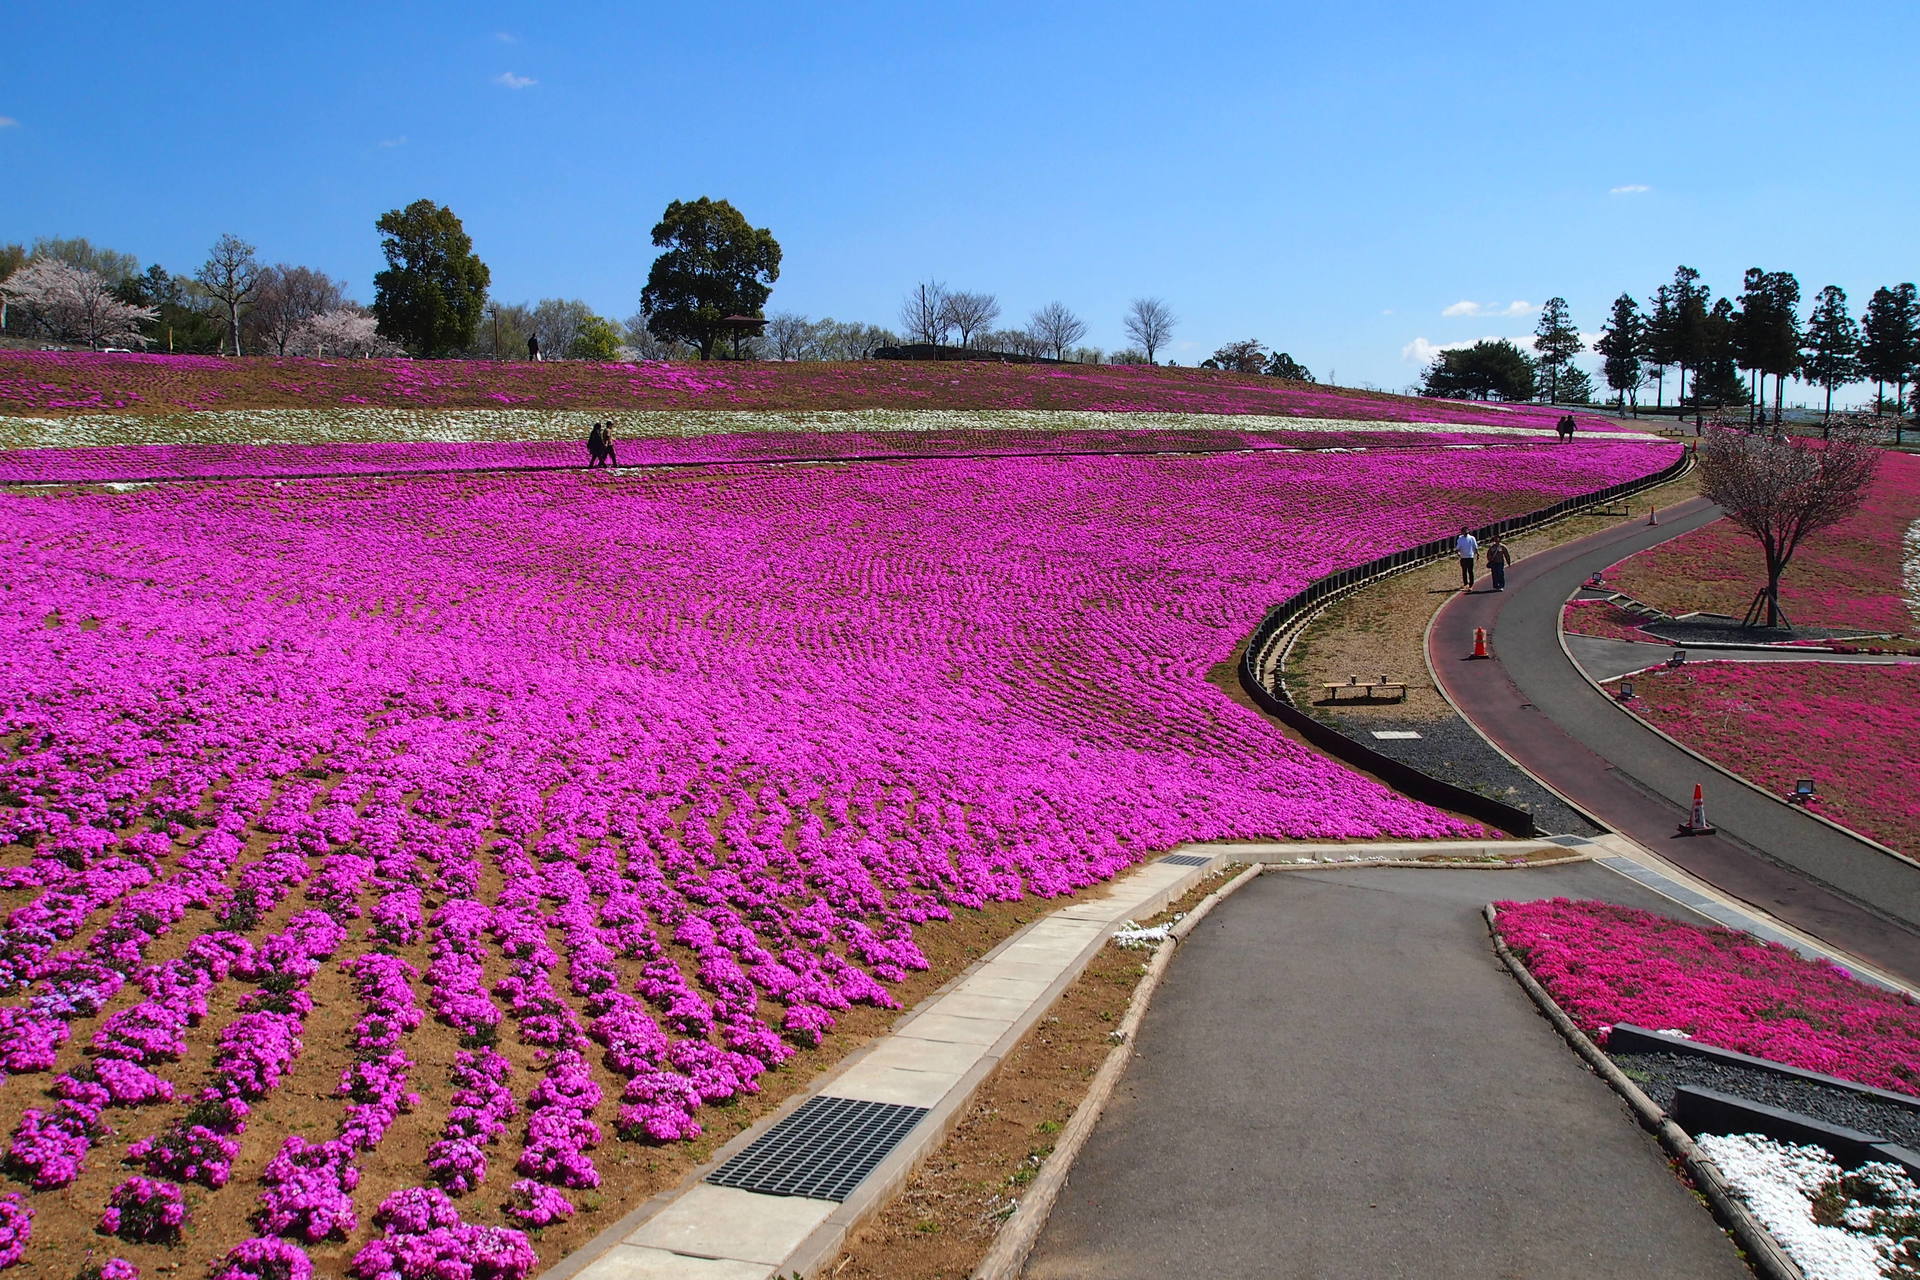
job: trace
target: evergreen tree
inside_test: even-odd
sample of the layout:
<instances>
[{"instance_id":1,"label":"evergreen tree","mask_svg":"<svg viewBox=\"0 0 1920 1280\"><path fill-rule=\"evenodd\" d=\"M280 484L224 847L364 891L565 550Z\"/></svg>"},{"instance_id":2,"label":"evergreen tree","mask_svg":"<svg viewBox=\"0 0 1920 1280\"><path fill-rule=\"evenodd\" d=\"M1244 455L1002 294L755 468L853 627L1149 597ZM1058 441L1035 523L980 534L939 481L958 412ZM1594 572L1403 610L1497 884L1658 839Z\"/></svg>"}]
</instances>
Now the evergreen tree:
<instances>
[{"instance_id":1,"label":"evergreen tree","mask_svg":"<svg viewBox=\"0 0 1920 1280\"><path fill-rule=\"evenodd\" d=\"M1532 400L1536 392L1536 366L1534 360L1512 342L1501 339L1479 341L1469 347L1444 350L1426 370L1421 395L1437 397L1472 398L1494 398L1510 401Z\"/></svg>"},{"instance_id":2,"label":"evergreen tree","mask_svg":"<svg viewBox=\"0 0 1920 1280\"><path fill-rule=\"evenodd\" d=\"M1539 371L1546 381L1550 403L1557 403L1560 397L1560 382L1574 355L1586 346L1572 323L1565 298L1553 297L1545 305L1535 331L1535 350Z\"/></svg>"},{"instance_id":3,"label":"evergreen tree","mask_svg":"<svg viewBox=\"0 0 1920 1280\"><path fill-rule=\"evenodd\" d=\"M1637 416L1637 397L1635 393L1641 379L1644 322L1635 299L1623 292L1614 302L1609 321L1594 346L1603 359L1603 372L1608 386L1616 392L1623 410L1630 403Z\"/></svg>"},{"instance_id":4,"label":"evergreen tree","mask_svg":"<svg viewBox=\"0 0 1920 1280\"><path fill-rule=\"evenodd\" d=\"M1829 285L1820 291L1809 319L1802 347L1802 372L1807 380L1823 387L1827 393L1823 421L1830 421L1833 389L1861 377L1860 349L1861 340L1859 327L1848 311L1846 294L1839 286Z\"/></svg>"},{"instance_id":5,"label":"evergreen tree","mask_svg":"<svg viewBox=\"0 0 1920 1280\"><path fill-rule=\"evenodd\" d=\"M448 208L420 198L403 209L389 210L376 221L388 267L376 275L373 309L379 335L403 346L413 355L433 359L472 345L490 282L490 270L472 251L472 242L458 217Z\"/></svg>"},{"instance_id":6,"label":"evergreen tree","mask_svg":"<svg viewBox=\"0 0 1920 1280\"><path fill-rule=\"evenodd\" d=\"M1746 405L1751 401L1746 382L1741 378L1736 363L1734 336L1738 319L1732 300L1723 297L1714 303L1702 328L1702 338L1692 400L1697 410L1707 407L1723 408L1729 405Z\"/></svg>"},{"instance_id":7,"label":"evergreen tree","mask_svg":"<svg viewBox=\"0 0 1920 1280\"><path fill-rule=\"evenodd\" d=\"M1653 309L1645 318L1641 328L1641 355L1645 363L1653 369L1656 385L1656 411L1664 408L1664 378L1667 368L1674 363L1674 302L1671 288L1665 284L1657 288L1653 296Z\"/></svg>"},{"instance_id":8,"label":"evergreen tree","mask_svg":"<svg viewBox=\"0 0 1920 1280\"><path fill-rule=\"evenodd\" d=\"M1872 378L1876 385L1876 412L1884 411L1884 388L1886 383L1896 383L1895 412L1900 412L1905 399L1905 387L1915 363L1916 344L1920 344L1920 301L1916 301L1916 286L1910 282L1891 288L1877 288L1864 314L1862 326L1861 365L1864 376Z\"/></svg>"},{"instance_id":9,"label":"evergreen tree","mask_svg":"<svg viewBox=\"0 0 1920 1280\"><path fill-rule=\"evenodd\" d=\"M1764 286L1767 297L1761 355L1764 362L1759 367L1763 374L1770 374L1775 378L1774 419L1776 426L1781 423L1784 380L1797 372L1799 365L1800 330L1797 312L1800 300L1800 284L1790 272L1771 272L1764 275Z\"/></svg>"},{"instance_id":10,"label":"evergreen tree","mask_svg":"<svg viewBox=\"0 0 1920 1280\"><path fill-rule=\"evenodd\" d=\"M781 249L767 228L755 229L730 202L703 197L693 202L672 201L651 234L653 245L664 250L653 263L639 303L651 335L663 341L681 341L697 348L703 361L711 358L714 346L728 330L725 320L732 316L759 316L779 275Z\"/></svg>"},{"instance_id":11,"label":"evergreen tree","mask_svg":"<svg viewBox=\"0 0 1920 1280\"><path fill-rule=\"evenodd\" d=\"M1673 361L1678 367L1678 402L1683 405L1687 402L1687 377L1689 369L1698 366L1702 357L1710 293L1708 287L1698 283L1700 273L1685 265L1677 267L1670 288L1671 311L1670 331L1667 337L1668 349ZM1700 414L1696 412L1696 430L1700 424Z\"/></svg>"},{"instance_id":12,"label":"evergreen tree","mask_svg":"<svg viewBox=\"0 0 1920 1280\"><path fill-rule=\"evenodd\" d=\"M1594 389L1590 373L1576 365L1569 364L1559 373L1559 391L1560 403L1572 405L1590 405L1594 398Z\"/></svg>"}]
</instances>

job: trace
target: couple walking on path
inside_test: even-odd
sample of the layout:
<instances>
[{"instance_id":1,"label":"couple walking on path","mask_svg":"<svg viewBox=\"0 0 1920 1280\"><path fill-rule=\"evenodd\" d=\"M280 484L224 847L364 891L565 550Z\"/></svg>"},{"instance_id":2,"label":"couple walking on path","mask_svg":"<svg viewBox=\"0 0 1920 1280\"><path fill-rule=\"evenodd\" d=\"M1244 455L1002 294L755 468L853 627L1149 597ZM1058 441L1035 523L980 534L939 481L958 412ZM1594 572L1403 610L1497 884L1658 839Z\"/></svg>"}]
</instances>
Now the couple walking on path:
<instances>
[{"instance_id":1,"label":"couple walking on path","mask_svg":"<svg viewBox=\"0 0 1920 1280\"><path fill-rule=\"evenodd\" d=\"M605 466L618 466L612 421L594 423L587 438L587 445L590 456L588 467Z\"/></svg>"},{"instance_id":2,"label":"couple walking on path","mask_svg":"<svg viewBox=\"0 0 1920 1280\"><path fill-rule=\"evenodd\" d=\"M1468 528L1464 528L1456 543L1456 552L1459 558L1463 588L1472 590L1476 582L1476 567L1481 548L1479 542ZM1511 561L1511 553L1496 533L1488 541L1484 549L1486 562L1491 576L1493 591L1504 591L1506 570Z\"/></svg>"}]
</instances>

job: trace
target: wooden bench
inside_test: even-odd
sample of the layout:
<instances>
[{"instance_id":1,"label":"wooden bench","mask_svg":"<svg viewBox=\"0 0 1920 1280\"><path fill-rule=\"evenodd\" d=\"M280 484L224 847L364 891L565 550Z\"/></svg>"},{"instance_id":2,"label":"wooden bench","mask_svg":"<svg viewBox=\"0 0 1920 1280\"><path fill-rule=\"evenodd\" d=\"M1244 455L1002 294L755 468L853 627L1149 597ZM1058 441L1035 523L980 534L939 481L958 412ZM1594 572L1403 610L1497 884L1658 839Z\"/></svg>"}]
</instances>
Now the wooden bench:
<instances>
[{"instance_id":1,"label":"wooden bench","mask_svg":"<svg viewBox=\"0 0 1920 1280\"><path fill-rule=\"evenodd\" d=\"M1327 692L1329 702L1342 701L1342 692L1357 692L1360 700L1372 700L1376 695L1384 696L1387 690L1395 691L1395 701L1404 701L1407 694L1407 683L1402 680L1391 680L1384 677L1373 681L1362 681L1356 676L1345 682L1328 683L1322 686Z\"/></svg>"}]
</instances>

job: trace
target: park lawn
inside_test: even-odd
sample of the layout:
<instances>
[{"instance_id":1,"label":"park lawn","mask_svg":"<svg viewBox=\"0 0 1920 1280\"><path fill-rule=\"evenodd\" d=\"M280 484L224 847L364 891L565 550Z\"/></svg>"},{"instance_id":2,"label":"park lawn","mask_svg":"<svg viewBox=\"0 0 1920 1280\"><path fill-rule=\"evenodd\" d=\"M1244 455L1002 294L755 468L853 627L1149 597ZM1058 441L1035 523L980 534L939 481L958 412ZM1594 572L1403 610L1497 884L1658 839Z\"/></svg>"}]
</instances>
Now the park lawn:
<instances>
[{"instance_id":1,"label":"park lawn","mask_svg":"<svg viewBox=\"0 0 1920 1280\"><path fill-rule=\"evenodd\" d=\"M1810 535L1782 577L1781 604L1793 624L1849 627L1899 634L1920 627L1920 578L1915 577L1913 529L1920 520L1920 457L1886 452L1871 489L1859 511L1831 529ZM1628 558L1605 571L1604 578L1617 590L1674 615L1699 611L1741 617L1766 580L1758 542L1727 520L1721 520Z\"/></svg>"},{"instance_id":2,"label":"park lawn","mask_svg":"<svg viewBox=\"0 0 1920 1280\"><path fill-rule=\"evenodd\" d=\"M1826 662L1792 663L1707 662L1640 674L1632 708L1648 721L1711 760L1766 789L1787 792L1797 778L1813 777L1819 794L1812 811L1909 855L1920 856L1920 799L1913 787L1912 762L1920 757L1920 665L1854 665Z\"/></svg>"}]
</instances>

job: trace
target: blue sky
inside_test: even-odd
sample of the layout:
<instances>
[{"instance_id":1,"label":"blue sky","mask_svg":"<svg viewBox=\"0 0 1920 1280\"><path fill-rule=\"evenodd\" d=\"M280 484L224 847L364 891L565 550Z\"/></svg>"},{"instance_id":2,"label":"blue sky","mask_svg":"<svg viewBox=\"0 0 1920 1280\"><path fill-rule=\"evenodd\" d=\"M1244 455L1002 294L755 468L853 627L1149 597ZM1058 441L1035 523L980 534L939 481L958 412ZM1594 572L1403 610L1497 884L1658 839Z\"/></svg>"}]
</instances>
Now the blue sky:
<instances>
[{"instance_id":1,"label":"blue sky","mask_svg":"<svg viewBox=\"0 0 1920 1280\"><path fill-rule=\"evenodd\" d=\"M1341 381L1397 388L1417 379L1423 345L1529 333L1545 297L1566 296L1583 331L1597 331L1617 292L1646 298L1683 261L1724 292L1752 265L1795 271L1806 294L1839 283L1859 310L1874 287L1920 276L1912 51L1920 45L1920 5L1803 3L1156 5L1104 4L806 5L75 3L12 6L0 101L1 240L80 235L185 273L229 230L256 244L264 260L306 263L346 279L363 302L380 263L374 218L424 195L461 215L504 300L578 296L615 319L635 311L660 210L673 198L725 197L781 241L785 264L769 308L890 324L916 279L996 293L1012 322L1057 298L1090 321L1089 342L1116 348L1128 299L1158 294L1181 316L1173 358L1191 364L1225 341L1254 336Z\"/></svg>"}]
</instances>

